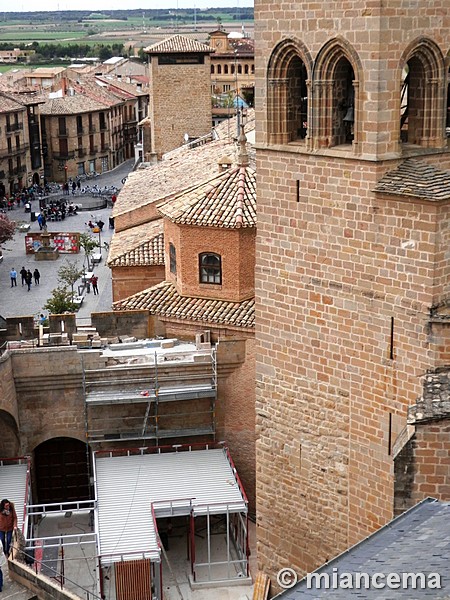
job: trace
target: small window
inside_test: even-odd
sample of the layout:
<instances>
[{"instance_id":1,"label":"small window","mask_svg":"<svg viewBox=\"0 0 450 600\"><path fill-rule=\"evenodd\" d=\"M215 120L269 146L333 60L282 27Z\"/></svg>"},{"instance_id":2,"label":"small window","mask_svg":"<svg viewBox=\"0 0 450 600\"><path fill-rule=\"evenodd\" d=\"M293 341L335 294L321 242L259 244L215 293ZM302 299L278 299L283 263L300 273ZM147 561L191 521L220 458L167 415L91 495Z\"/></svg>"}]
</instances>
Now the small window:
<instances>
[{"instance_id":1,"label":"small window","mask_svg":"<svg viewBox=\"0 0 450 600\"><path fill-rule=\"evenodd\" d=\"M221 258L218 254L206 253L199 256L200 283L217 284L221 284Z\"/></svg>"},{"instance_id":2,"label":"small window","mask_svg":"<svg viewBox=\"0 0 450 600\"><path fill-rule=\"evenodd\" d=\"M176 275L177 271L176 260L176 250L175 246L171 243L169 245L170 272Z\"/></svg>"}]
</instances>

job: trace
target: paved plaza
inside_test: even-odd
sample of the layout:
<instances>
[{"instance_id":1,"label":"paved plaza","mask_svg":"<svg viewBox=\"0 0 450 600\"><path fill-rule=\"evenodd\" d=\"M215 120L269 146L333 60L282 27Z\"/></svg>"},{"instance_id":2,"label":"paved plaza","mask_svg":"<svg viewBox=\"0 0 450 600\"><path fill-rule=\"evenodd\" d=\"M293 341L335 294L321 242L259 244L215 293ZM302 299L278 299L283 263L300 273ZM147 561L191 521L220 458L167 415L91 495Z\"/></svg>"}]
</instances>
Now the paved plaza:
<instances>
[{"instance_id":1,"label":"paved plaza","mask_svg":"<svg viewBox=\"0 0 450 600\"><path fill-rule=\"evenodd\" d=\"M25 251L25 233L16 231L14 239L6 243L3 250L3 261L0 265L0 316L5 317L36 315L49 313L43 307L51 295L52 290L58 286L58 269L67 261L76 262L81 270L85 256L83 251L76 255L60 254L56 261L36 261L34 254L27 255ZM77 314L77 322L89 323L91 312L111 310L112 298L111 271L106 265L107 251L103 247L101 262L93 269L98 278L99 294L86 293L83 303ZM100 219L105 223L100 240L102 244L110 242L113 232L108 226L111 209L110 207L95 211L87 210L80 211L74 216L68 216L62 221L48 222L48 232L91 232L87 222L91 219ZM114 170L100 176L87 184L97 184L100 188L114 185L120 189L122 180L132 169L134 160L129 160ZM30 223L29 233L40 231L37 221L31 221L30 215L21 207L8 212L6 216L15 221L25 221ZM32 272L37 267L41 275L39 287L33 284L28 292L27 285L22 286L19 271L24 267ZM9 272L13 266L18 274L17 287L11 288ZM38 200L33 200L32 211L39 212ZM64 198L62 193L52 195L52 199ZM75 292L82 281L78 280L74 287ZM100 235L92 233L95 240ZM75 196L74 203L78 202Z\"/></svg>"}]
</instances>

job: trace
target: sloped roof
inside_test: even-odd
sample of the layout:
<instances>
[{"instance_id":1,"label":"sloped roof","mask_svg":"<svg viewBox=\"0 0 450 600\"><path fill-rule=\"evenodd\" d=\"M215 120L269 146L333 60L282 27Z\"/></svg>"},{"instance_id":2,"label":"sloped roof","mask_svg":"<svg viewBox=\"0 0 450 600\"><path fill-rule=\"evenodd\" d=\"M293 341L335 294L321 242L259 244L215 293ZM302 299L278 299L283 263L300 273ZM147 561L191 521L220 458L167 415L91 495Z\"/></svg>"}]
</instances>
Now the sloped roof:
<instances>
[{"instance_id":1,"label":"sloped roof","mask_svg":"<svg viewBox=\"0 0 450 600\"><path fill-rule=\"evenodd\" d=\"M254 297L239 303L220 300L190 297L186 297L179 295L174 285L169 282L164 282L112 304L113 311L130 310L149 310L150 313L163 317L173 318L219 325L248 328L252 328L256 325L254 319L255 305Z\"/></svg>"},{"instance_id":2,"label":"sloped roof","mask_svg":"<svg viewBox=\"0 0 450 600\"><path fill-rule=\"evenodd\" d=\"M115 233L112 239L107 262L109 267L134 266L164 265L164 250L163 219L158 220Z\"/></svg>"},{"instance_id":3,"label":"sloped roof","mask_svg":"<svg viewBox=\"0 0 450 600\"><path fill-rule=\"evenodd\" d=\"M25 108L22 104L10 97L0 92L0 113L5 113L16 112L25 110Z\"/></svg>"},{"instance_id":4,"label":"sloped roof","mask_svg":"<svg viewBox=\"0 0 450 600\"><path fill-rule=\"evenodd\" d=\"M376 192L420 198L433 202L446 200L450 199L450 172L439 169L423 161L412 159L407 159L400 164L396 169L387 172L380 180L377 184L374 190Z\"/></svg>"},{"instance_id":5,"label":"sloped roof","mask_svg":"<svg viewBox=\"0 0 450 600\"><path fill-rule=\"evenodd\" d=\"M158 42L144 49L144 52L151 54L182 53L202 53L206 54L214 52L214 49L207 45L181 35L176 34L160 42Z\"/></svg>"},{"instance_id":6,"label":"sloped roof","mask_svg":"<svg viewBox=\"0 0 450 600\"><path fill-rule=\"evenodd\" d=\"M316 570L316 574L328 574L331 582L333 572L339 575L345 573L351 574L366 573L371 577L375 574L382 574L386 577L381 581L387 584L387 575L393 573L401 575L405 573L438 573L442 575L442 589L420 588L413 591L411 585L404 587L400 586L394 591L387 586L383 589L369 588L323 589L317 589L315 585L308 587L306 577L291 589L280 593L275 598L279 600L292 600L326 598L337 600L353 598L378 600L396 598L408 600L412 598L450 598L450 582L446 575L450 558L450 502L439 502L429 497L345 552Z\"/></svg>"},{"instance_id":7,"label":"sloped roof","mask_svg":"<svg viewBox=\"0 0 450 600\"><path fill-rule=\"evenodd\" d=\"M70 86L74 88L78 95L83 95L103 104L106 107L116 106L124 102L124 98L119 93L115 93L107 88L96 83L95 78L86 77L79 81L70 80Z\"/></svg>"},{"instance_id":8,"label":"sloped roof","mask_svg":"<svg viewBox=\"0 0 450 600\"><path fill-rule=\"evenodd\" d=\"M50 99L40 106L40 113L46 115L70 115L80 113L98 111L104 111L106 107L105 104L99 102L86 95L76 94L77 95Z\"/></svg>"},{"instance_id":9,"label":"sloped roof","mask_svg":"<svg viewBox=\"0 0 450 600\"><path fill-rule=\"evenodd\" d=\"M255 172L252 168L243 166L229 169L210 180L194 188L183 193L159 208L160 213L175 223L187 225L228 228L251 227L256 227L256 179Z\"/></svg>"},{"instance_id":10,"label":"sloped roof","mask_svg":"<svg viewBox=\"0 0 450 600\"><path fill-rule=\"evenodd\" d=\"M233 155L236 149L235 137L236 133L236 119L234 118L215 127L213 140L197 147L183 146L163 156L163 160L144 168L131 173L121 191L113 210L113 215L116 216L130 212L140 207L164 201L192 187L216 176L219 172L218 162L224 155ZM247 123L245 129L246 133L253 131L255 127L254 111L249 109ZM254 169L254 151L249 147L250 164Z\"/></svg>"}]
</instances>

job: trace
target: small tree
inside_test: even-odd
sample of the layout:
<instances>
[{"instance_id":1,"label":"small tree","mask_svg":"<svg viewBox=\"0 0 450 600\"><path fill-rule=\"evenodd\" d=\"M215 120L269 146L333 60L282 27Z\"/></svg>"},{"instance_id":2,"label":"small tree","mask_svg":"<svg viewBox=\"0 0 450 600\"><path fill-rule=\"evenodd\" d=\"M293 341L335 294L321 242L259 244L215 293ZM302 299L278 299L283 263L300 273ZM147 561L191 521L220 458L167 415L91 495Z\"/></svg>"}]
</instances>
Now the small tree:
<instances>
[{"instance_id":1,"label":"small tree","mask_svg":"<svg viewBox=\"0 0 450 600\"><path fill-rule=\"evenodd\" d=\"M94 249L98 247L98 242L90 235L86 233L81 233L79 239L80 247L84 250L87 263L87 269L90 270L90 264L89 259L92 254Z\"/></svg>"},{"instance_id":2,"label":"small tree","mask_svg":"<svg viewBox=\"0 0 450 600\"><path fill-rule=\"evenodd\" d=\"M66 260L64 264L58 269L58 282L66 285L64 287L70 286L71 290L72 298L74 293L73 288L76 281L80 278L83 273L83 269L79 268L78 262L72 263Z\"/></svg>"},{"instance_id":3,"label":"small tree","mask_svg":"<svg viewBox=\"0 0 450 600\"><path fill-rule=\"evenodd\" d=\"M4 215L0 215L0 247L6 242L10 240L14 237L15 227L15 222L11 221L8 217Z\"/></svg>"},{"instance_id":4,"label":"small tree","mask_svg":"<svg viewBox=\"0 0 450 600\"><path fill-rule=\"evenodd\" d=\"M77 306L73 302L73 298L72 293L66 287L59 286L52 290L52 296L49 298L44 306L44 309L47 309L50 313L55 314L62 314L66 312L76 312Z\"/></svg>"}]
</instances>

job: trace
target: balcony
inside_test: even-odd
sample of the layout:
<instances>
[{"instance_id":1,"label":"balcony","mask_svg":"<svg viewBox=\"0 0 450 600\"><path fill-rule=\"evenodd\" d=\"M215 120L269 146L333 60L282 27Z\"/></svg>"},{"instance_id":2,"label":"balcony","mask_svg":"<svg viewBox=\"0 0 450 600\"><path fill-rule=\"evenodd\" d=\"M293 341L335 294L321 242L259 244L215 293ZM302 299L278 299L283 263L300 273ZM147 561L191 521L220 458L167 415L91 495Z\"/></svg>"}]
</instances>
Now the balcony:
<instances>
[{"instance_id":1,"label":"balcony","mask_svg":"<svg viewBox=\"0 0 450 600\"><path fill-rule=\"evenodd\" d=\"M75 152L73 151L69 151L65 152L53 153L53 159L62 161L71 159L75 158Z\"/></svg>"},{"instance_id":2,"label":"balcony","mask_svg":"<svg viewBox=\"0 0 450 600\"><path fill-rule=\"evenodd\" d=\"M21 175L25 173L26 173L27 170L26 165L19 165L21 166L17 167L8 170L9 177L12 177L17 175Z\"/></svg>"},{"instance_id":3,"label":"balcony","mask_svg":"<svg viewBox=\"0 0 450 600\"><path fill-rule=\"evenodd\" d=\"M78 147L77 152L79 158L85 157L87 153L86 152L85 148L79 148Z\"/></svg>"},{"instance_id":4,"label":"balcony","mask_svg":"<svg viewBox=\"0 0 450 600\"><path fill-rule=\"evenodd\" d=\"M58 137L68 137L68 130L66 129L59 129L57 133Z\"/></svg>"},{"instance_id":5,"label":"balcony","mask_svg":"<svg viewBox=\"0 0 450 600\"><path fill-rule=\"evenodd\" d=\"M23 129L23 124L21 123L16 123L12 124L7 124L6 127L6 133L12 133Z\"/></svg>"},{"instance_id":6,"label":"balcony","mask_svg":"<svg viewBox=\"0 0 450 600\"><path fill-rule=\"evenodd\" d=\"M107 130L107 126L106 122L101 122L100 125L100 131L105 131Z\"/></svg>"},{"instance_id":7,"label":"balcony","mask_svg":"<svg viewBox=\"0 0 450 600\"><path fill-rule=\"evenodd\" d=\"M102 145L100 149L100 152L108 152L110 150L110 146L108 145Z\"/></svg>"},{"instance_id":8,"label":"balcony","mask_svg":"<svg viewBox=\"0 0 450 600\"><path fill-rule=\"evenodd\" d=\"M96 133L97 129L95 125L89 125L89 133Z\"/></svg>"},{"instance_id":9,"label":"balcony","mask_svg":"<svg viewBox=\"0 0 450 600\"><path fill-rule=\"evenodd\" d=\"M77 136L81 136L84 135L85 131L85 128L81 127L82 128L77 128Z\"/></svg>"},{"instance_id":10,"label":"balcony","mask_svg":"<svg viewBox=\"0 0 450 600\"><path fill-rule=\"evenodd\" d=\"M97 154L98 150L98 147L96 146L91 146L89 150L89 154L92 155Z\"/></svg>"}]
</instances>

